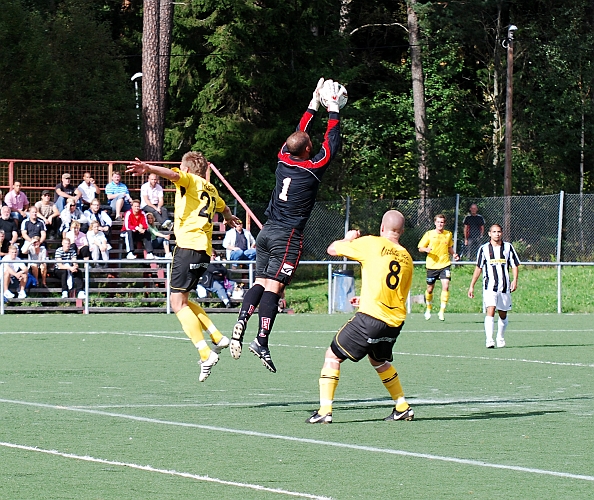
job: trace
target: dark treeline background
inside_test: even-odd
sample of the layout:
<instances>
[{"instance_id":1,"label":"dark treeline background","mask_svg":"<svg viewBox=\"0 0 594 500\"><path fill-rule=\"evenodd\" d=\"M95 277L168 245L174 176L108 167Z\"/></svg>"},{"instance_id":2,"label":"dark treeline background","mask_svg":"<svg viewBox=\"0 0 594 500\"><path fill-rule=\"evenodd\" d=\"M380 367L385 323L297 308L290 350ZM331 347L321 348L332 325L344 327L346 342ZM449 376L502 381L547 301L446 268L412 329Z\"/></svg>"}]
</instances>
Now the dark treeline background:
<instances>
[{"instance_id":1,"label":"dark treeline background","mask_svg":"<svg viewBox=\"0 0 594 500\"><path fill-rule=\"evenodd\" d=\"M343 151L328 173L319 197L332 200L347 194L355 198L414 198L419 194L406 0L182 0L175 4L168 107L164 144L164 159L178 160L189 149L201 150L218 166L247 200L258 203L269 198L277 150L295 126L320 75L340 81L349 87L349 103L343 113ZM594 40L594 0L476 0L433 2L417 0L415 7L420 24L427 116L427 160L431 196L495 196L503 194L506 51L503 45L509 23L517 26L514 49L513 194L592 191L594 159L593 70ZM132 75L142 69L142 0L0 0L0 157L48 159L130 159L142 152ZM321 111L314 127L314 147L321 141L326 113Z\"/></svg>"}]
</instances>

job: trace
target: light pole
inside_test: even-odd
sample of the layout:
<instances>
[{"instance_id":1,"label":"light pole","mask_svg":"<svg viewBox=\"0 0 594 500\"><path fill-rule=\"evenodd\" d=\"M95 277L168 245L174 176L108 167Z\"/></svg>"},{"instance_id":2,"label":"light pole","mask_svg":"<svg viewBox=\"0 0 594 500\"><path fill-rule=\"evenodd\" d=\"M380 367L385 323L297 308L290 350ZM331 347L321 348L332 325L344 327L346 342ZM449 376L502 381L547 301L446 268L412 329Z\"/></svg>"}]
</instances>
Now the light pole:
<instances>
[{"instance_id":1,"label":"light pole","mask_svg":"<svg viewBox=\"0 0 594 500\"><path fill-rule=\"evenodd\" d=\"M507 50L507 74L506 97L505 138L505 154L504 177L504 222L503 224L505 237L510 238L511 210L512 178L512 120L513 86L513 37L514 33L518 28L513 24L508 27L507 39L503 41L503 45Z\"/></svg>"},{"instance_id":2,"label":"light pole","mask_svg":"<svg viewBox=\"0 0 594 500\"><path fill-rule=\"evenodd\" d=\"M137 72L131 77L131 81L133 81L135 86L136 104L138 126L137 124L138 131L141 128L140 123L139 100L138 81L138 79L143 77L141 72Z\"/></svg>"}]
</instances>

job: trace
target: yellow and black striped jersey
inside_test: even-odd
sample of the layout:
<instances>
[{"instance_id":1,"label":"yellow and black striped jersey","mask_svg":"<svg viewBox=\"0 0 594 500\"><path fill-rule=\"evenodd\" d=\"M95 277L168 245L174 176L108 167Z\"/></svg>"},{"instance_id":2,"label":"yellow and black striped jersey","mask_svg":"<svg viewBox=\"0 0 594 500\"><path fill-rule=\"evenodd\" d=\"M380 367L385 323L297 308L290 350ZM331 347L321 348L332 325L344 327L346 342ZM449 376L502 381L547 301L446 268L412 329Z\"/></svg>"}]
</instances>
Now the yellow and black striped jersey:
<instances>
[{"instance_id":1,"label":"yellow and black striped jersey","mask_svg":"<svg viewBox=\"0 0 594 500\"><path fill-rule=\"evenodd\" d=\"M213 226L212 222L215 212L223 212L226 206L215 187L200 176L182 171L177 168L171 169L179 174L180 178L175 184L176 188L175 201L175 220L174 229L177 245L181 248L206 251L210 256L212 252L212 234Z\"/></svg>"},{"instance_id":2,"label":"yellow and black striped jersey","mask_svg":"<svg viewBox=\"0 0 594 500\"><path fill-rule=\"evenodd\" d=\"M426 232L418 243L418 248L424 247L428 247L432 249L430 253L427 254L426 261L426 269L442 269L451 265L449 248L453 246L453 240L451 231L444 230L440 233L434 229Z\"/></svg>"},{"instance_id":3,"label":"yellow and black striped jersey","mask_svg":"<svg viewBox=\"0 0 594 500\"><path fill-rule=\"evenodd\" d=\"M366 236L354 240L350 242L342 241L335 242L334 247L337 253L342 256L359 261L362 266L362 285L360 299L359 311L384 322L390 326L399 326L406 320L406 301L412 284L413 262L411 256L405 248L392 242L386 238L374 236Z\"/></svg>"}]
</instances>

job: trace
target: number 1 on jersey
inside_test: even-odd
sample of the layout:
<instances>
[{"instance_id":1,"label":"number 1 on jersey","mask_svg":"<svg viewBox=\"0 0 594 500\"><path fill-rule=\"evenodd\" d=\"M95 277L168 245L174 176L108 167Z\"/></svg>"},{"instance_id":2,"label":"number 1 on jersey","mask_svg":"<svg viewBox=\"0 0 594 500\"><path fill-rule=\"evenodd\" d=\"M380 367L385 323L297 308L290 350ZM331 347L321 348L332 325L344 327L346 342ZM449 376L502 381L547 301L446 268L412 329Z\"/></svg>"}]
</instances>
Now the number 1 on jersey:
<instances>
[{"instance_id":1,"label":"number 1 on jersey","mask_svg":"<svg viewBox=\"0 0 594 500\"><path fill-rule=\"evenodd\" d=\"M288 177L283 179L283 188L280 194L279 195L279 199L283 201L288 201L288 192L292 179Z\"/></svg>"}]
</instances>

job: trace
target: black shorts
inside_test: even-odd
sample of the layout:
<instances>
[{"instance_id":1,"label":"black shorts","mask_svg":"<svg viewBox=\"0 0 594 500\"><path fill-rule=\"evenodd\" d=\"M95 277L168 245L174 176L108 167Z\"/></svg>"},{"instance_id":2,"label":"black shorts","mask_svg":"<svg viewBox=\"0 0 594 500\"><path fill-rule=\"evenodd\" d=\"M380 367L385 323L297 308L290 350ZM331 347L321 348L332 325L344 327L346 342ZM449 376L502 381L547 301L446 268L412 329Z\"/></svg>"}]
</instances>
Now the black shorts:
<instances>
[{"instance_id":1,"label":"black shorts","mask_svg":"<svg viewBox=\"0 0 594 500\"><path fill-rule=\"evenodd\" d=\"M400 333L404 323L397 327L391 327L384 322L376 319L363 313L357 312L353 318L343 326L341 330L336 334L330 346L334 354L341 359L345 360L349 359L356 362L362 359L367 355L378 361L393 361L392 349Z\"/></svg>"},{"instance_id":2,"label":"black shorts","mask_svg":"<svg viewBox=\"0 0 594 500\"><path fill-rule=\"evenodd\" d=\"M302 251L303 243L303 233L299 230L288 228L274 224L266 223L258 235L256 242L256 278L262 278L271 279L287 285L290 283L295 271L298 266Z\"/></svg>"},{"instance_id":3,"label":"black shorts","mask_svg":"<svg viewBox=\"0 0 594 500\"><path fill-rule=\"evenodd\" d=\"M451 266L447 266L446 268L440 269L427 269L426 274L427 272L426 283L430 285L435 283L437 279L442 280L451 280Z\"/></svg>"},{"instance_id":4,"label":"black shorts","mask_svg":"<svg viewBox=\"0 0 594 500\"><path fill-rule=\"evenodd\" d=\"M173 253L170 288L172 293L184 293L195 289L200 278L203 274L210 263L210 256L203 250L199 251L176 247Z\"/></svg>"}]
</instances>

